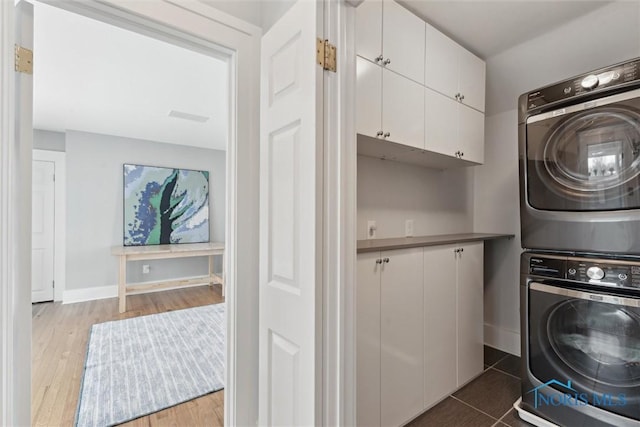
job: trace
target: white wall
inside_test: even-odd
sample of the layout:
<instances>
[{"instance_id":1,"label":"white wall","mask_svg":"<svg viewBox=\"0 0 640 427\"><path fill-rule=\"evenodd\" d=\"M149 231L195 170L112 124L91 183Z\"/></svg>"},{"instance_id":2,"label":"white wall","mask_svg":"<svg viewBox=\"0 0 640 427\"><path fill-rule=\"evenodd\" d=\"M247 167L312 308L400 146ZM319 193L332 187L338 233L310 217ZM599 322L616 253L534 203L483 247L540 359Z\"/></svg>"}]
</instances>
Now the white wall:
<instances>
[{"instance_id":1,"label":"white wall","mask_svg":"<svg viewBox=\"0 0 640 427\"><path fill-rule=\"evenodd\" d=\"M222 11L259 27L265 32L295 3L295 0L201 0L204 2Z\"/></svg>"},{"instance_id":2,"label":"white wall","mask_svg":"<svg viewBox=\"0 0 640 427\"><path fill-rule=\"evenodd\" d=\"M462 168L443 171L418 167L406 164L363 156L358 156L357 191L357 208L358 212L357 239L367 239L367 220L375 220L377 224L377 238L399 237L405 235L405 220L414 219L414 236L423 235L471 232L473 227L473 171L469 168Z\"/></svg>"},{"instance_id":3,"label":"white wall","mask_svg":"<svg viewBox=\"0 0 640 427\"><path fill-rule=\"evenodd\" d=\"M516 233L516 240L490 243L486 252L485 289L485 341L489 344L519 355L519 257L522 250L520 246L518 170L517 97L527 91L595 69L628 59L640 56L640 2L615 2L585 15L541 36L521 44L487 60L487 111L485 135L485 165L475 168L475 202L474 231Z\"/></svg>"},{"instance_id":4,"label":"white wall","mask_svg":"<svg viewBox=\"0 0 640 427\"><path fill-rule=\"evenodd\" d=\"M66 290L117 285L118 266L117 259L111 255L111 246L123 245L123 163L129 163L210 171L210 221L212 241L224 241L225 219L225 152L219 151L74 131L67 131L66 136L67 168L67 277ZM132 262L128 264L128 281L133 282L202 275L207 273L208 266L206 258L188 258L184 259ZM150 273L142 275L142 263L150 265Z\"/></svg>"},{"instance_id":5,"label":"white wall","mask_svg":"<svg viewBox=\"0 0 640 427\"><path fill-rule=\"evenodd\" d=\"M62 132L56 132L37 129L34 129L33 134L33 148L43 150L65 152L65 134Z\"/></svg>"}]
</instances>

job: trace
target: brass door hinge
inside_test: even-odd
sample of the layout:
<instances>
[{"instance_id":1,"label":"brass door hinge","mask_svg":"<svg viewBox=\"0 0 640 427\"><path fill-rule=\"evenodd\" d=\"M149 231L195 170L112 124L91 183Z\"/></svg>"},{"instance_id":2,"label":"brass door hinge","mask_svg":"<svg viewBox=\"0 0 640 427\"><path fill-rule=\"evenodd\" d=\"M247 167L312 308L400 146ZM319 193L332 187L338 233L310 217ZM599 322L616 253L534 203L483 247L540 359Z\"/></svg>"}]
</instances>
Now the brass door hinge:
<instances>
[{"instance_id":1,"label":"brass door hinge","mask_svg":"<svg viewBox=\"0 0 640 427\"><path fill-rule=\"evenodd\" d=\"M15 65L15 71L28 74L33 74L33 51L25 48L15 44L15 57L14 61Z\"/></svg>"},{"instance_id":2,"label":"brass door hinge","mask_svg":"<svg viewBox=\"0 0 640 427\"><path fill-rule=\"evenodd\" d=\"M322 66L324 70L336 72L337 68L336 53L336 47L330 44L328 40L321 40L319 37L317 40L317 63Z\"/></svg>"}]
</instances>

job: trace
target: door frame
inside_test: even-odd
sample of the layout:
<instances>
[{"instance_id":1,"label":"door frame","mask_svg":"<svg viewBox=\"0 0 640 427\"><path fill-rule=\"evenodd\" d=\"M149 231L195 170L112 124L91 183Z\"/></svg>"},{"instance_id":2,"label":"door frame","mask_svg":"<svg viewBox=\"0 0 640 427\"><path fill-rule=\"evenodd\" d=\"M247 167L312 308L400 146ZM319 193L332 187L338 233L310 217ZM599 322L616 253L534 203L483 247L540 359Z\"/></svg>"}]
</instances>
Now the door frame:
<instances>
[{"instance_id":1,"label":"door frame","mask_svg":"<svg viewBox=\"0 0 640 427\"><path fill-rule=\"evenodd\" d=\"M259 57L261 29L203 3L189 0L165 0L154 2L134 2L123 0L70 0L58 1L44 0L53 5L96 19L111 22L160 39L179 40L192 49L198 46L209 54L213 48L230 57L230 124L226 166L227 181L226 232L227 327L227 358L225 401L225 425L253 425L257 424L258 308L258 249L257 240L258 206L259 112L253 107L259 104ZM15 138L17 113L14 108L18 100L13 62L16 22L15 1L0 1L0 10L0 198L0 289L0 340L2 344L0 364L0 425L30 425L30 332L26 340L24 331L28 317L30 330L30 302L23 295L18 298L18 277L30 278L30 232L14 228L21 223L20 218L31 217L30 207L11 203L24 179L30 183L31 159L29 154L28 164L21 154ZM25 314L19 322L14 319L17 313ZM15 242L28 242L21 245L16 249Z\"/></svg>"},{"instance_id":2,"label":"door frame","mask_svg":"<svg viewBox=\"0 0 640 427\"><path fill-rule=\"evenodd\" d=\"M54 301L63 301L63 295L65 290L66 276L66 172L66 152L44 150L40 149L33 149L33 156L32 161L46 161L54 163L54 174L55 178L54 185L54 284Z\"/></svg>"}]
</instances>

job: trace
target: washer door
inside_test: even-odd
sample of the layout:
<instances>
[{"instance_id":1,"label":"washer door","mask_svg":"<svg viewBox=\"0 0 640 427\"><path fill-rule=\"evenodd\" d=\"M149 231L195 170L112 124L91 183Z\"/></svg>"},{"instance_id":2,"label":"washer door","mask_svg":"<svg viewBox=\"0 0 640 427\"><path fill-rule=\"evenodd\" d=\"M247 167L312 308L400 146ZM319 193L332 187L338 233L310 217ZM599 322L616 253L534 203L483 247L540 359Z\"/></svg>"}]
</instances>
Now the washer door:
<instances>
[{"instance_id":1,"label":"washer door","mask_svg":"<svg viewBox=\"0 0 640 427\"><path fill-rule=\"evenodd\" d=\"M529 371L544 384L556 381L571 386L570 395L579 395L591 405L635 419L640 419L640 299L568 288L563 284L555 285L531 283L529 289ZM564 393L569 391L552 385L557 392Z\"/></svg>"},{"instance_id":2,"label":"washer door","mask_svg":"<svg viewBox=\"0 0 640 427\"><path fill-rule=\"evenodd\" d=\"M527 160L528 202L532 207L543 210L582 211L596 211L640 208L640 100L634 99L606 106L537 121L527 124Z\"/></svg>"},{"instance_id":3,"label":"washer door","mask_svg":"<svg viewBox=\"0 0 640 427\"><path fill-rule=\"evenodd\" d=\"M615 387L640 387L640 314L632 309L626 307L592 301L570 299L555 306L549 314L546 323L546 334L552 349L562 362L592 382Z\"/></svg>"}]
</instances>

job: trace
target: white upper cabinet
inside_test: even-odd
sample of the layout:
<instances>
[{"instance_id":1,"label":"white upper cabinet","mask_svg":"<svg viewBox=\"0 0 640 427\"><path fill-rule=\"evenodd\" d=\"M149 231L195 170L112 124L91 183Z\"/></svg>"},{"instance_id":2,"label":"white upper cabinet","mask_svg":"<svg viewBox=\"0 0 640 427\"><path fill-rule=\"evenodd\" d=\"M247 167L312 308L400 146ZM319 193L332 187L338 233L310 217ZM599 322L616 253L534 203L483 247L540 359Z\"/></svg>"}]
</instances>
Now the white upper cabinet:
<instances>
[{"instance_id":1,"label":"white upper cabinet","mask_svg":"<svg viewBox=\"0 0 640 427\"><path fill-rule=\"evenodd\" d=\"M413 147L424 149L424 113L425 109L423 93L424 88L416 83L387 70L383 70L382 85L382 119L383 139L396 142Z\"/></svg>"},{"instance_id":2,"label":"white upper cabinet","mask_svg":"<svg viewBox=\"0 0 640 427\"><path fill-rule=\"evenodd\" d=\"M482 112L485 110L485 62L430 25L426 23L425 82L426 86Z\"/></svg>"},{"instance_id":3,"label":"white upper cabinet","mask_svg":"<svg viewBox=\"0 0 640 427\"><path fill-rule=\"evenodd\" d=\"M421 84L424 84L425 22L392 0L367 0L356 9L356 24L357 28L356 43L356 50L358 55L368 60L383 66Z\"/></svg>"},{"instance_id":4,"label":"white upper cabinet","mask_svg":"<svg viewBox=\"0 0 640 427\"><path fill-rule=\"evenodd\" d=\"M485 118L484 114L464 105L458 105L458 144L460 148L460 158L472 162L479 164L484 164L484 130Z\"/></svg>"},{"instance_id":5,"label":"white upper cabinet","mask_svg":"<svg viewBox=\"0 0 640 427\"><path fill-rule=\"evenodd\" d=\"M426 23L426 38L425 69L425 85L453 99L458 92L458 70L459 66L458 51L458 45L448 37L430 25Z\"/></svg>"},{"instance_id":6,"label":"white upper cabinet","mask_svg":"<svg viewBox=\"0 0 640 427\"><path fill-rule=\"evenodd\" d=\"M484 114L428 88L424 89L425 97L425 150L457 158L477 164L482 164L484 160Z\"/></svg>"},{"instance_id":7,"label":"white upper cabinet","mask_svg":"<svg viewBox=\"0 0 640 427\"><path fill-rule=\"evenodd\" d=\"M365 0L356 10L356 26L357 79L356 110L357 133L377 139L363 138L358 142L358 154L440 169L482 164L484 160L485 63L451 39L392 0Z\"/></svg>"},{"instance_id":8,"label":"white upper cabinet","mask_svg":"<svg viewBox=\"0 0 640 427\"><path fill-rule=\"evenodd\" d=\"M356 120L357 133L420 149L424 149L424 107L423 86L388 70L382 68L358 56L356 65L357 69L357 78L356 99L357 103Z\"/></svg>"},{"instance_id":9,"label":"white upper cabinet","mask_svg":"<svg viewBox=\"0 0 640 427\"><path fill-rule=\"evenodd\" d=\"M388 0L383 2L383 9L382 54L384 58L383 63L387 68L415 81L424 84L425 22L394 1Z\"/></svg>"},{"instance_id":10,"label":"white upper cabinet","mask_svg":"<svg viewBox=\"0 0 640 427\"><path fill-rule=\"evenodd\" d=\"M382 0L368 0L359 5L356 10L356 54L368 60L382 65L382 51L383 7Z\"/></svg>"},{"instance_id":11,"label":"white upper cabinet","mask_svg":"<svg viewBox=\"0 0 640 427\"><path fill-rule=\"evenodd\" d=\"M364 59L358 57L356 63L357 76L356 85L356 129L357 133L374 137L382 137L382 68Z\"/></svg>"},{"instance_id":12,"label":"white upper cabinet","mask_svg":"<svg viewBox=\"0 0 640 427\"><path fill-rule=\"evenodd\" d=\"M461 101L462 103L482 112L485 112L485 90L486 84L485 80L486 66L484 61L460 46L459 55L459 92L462 97Z\"/></svg>"}]
</instances>

